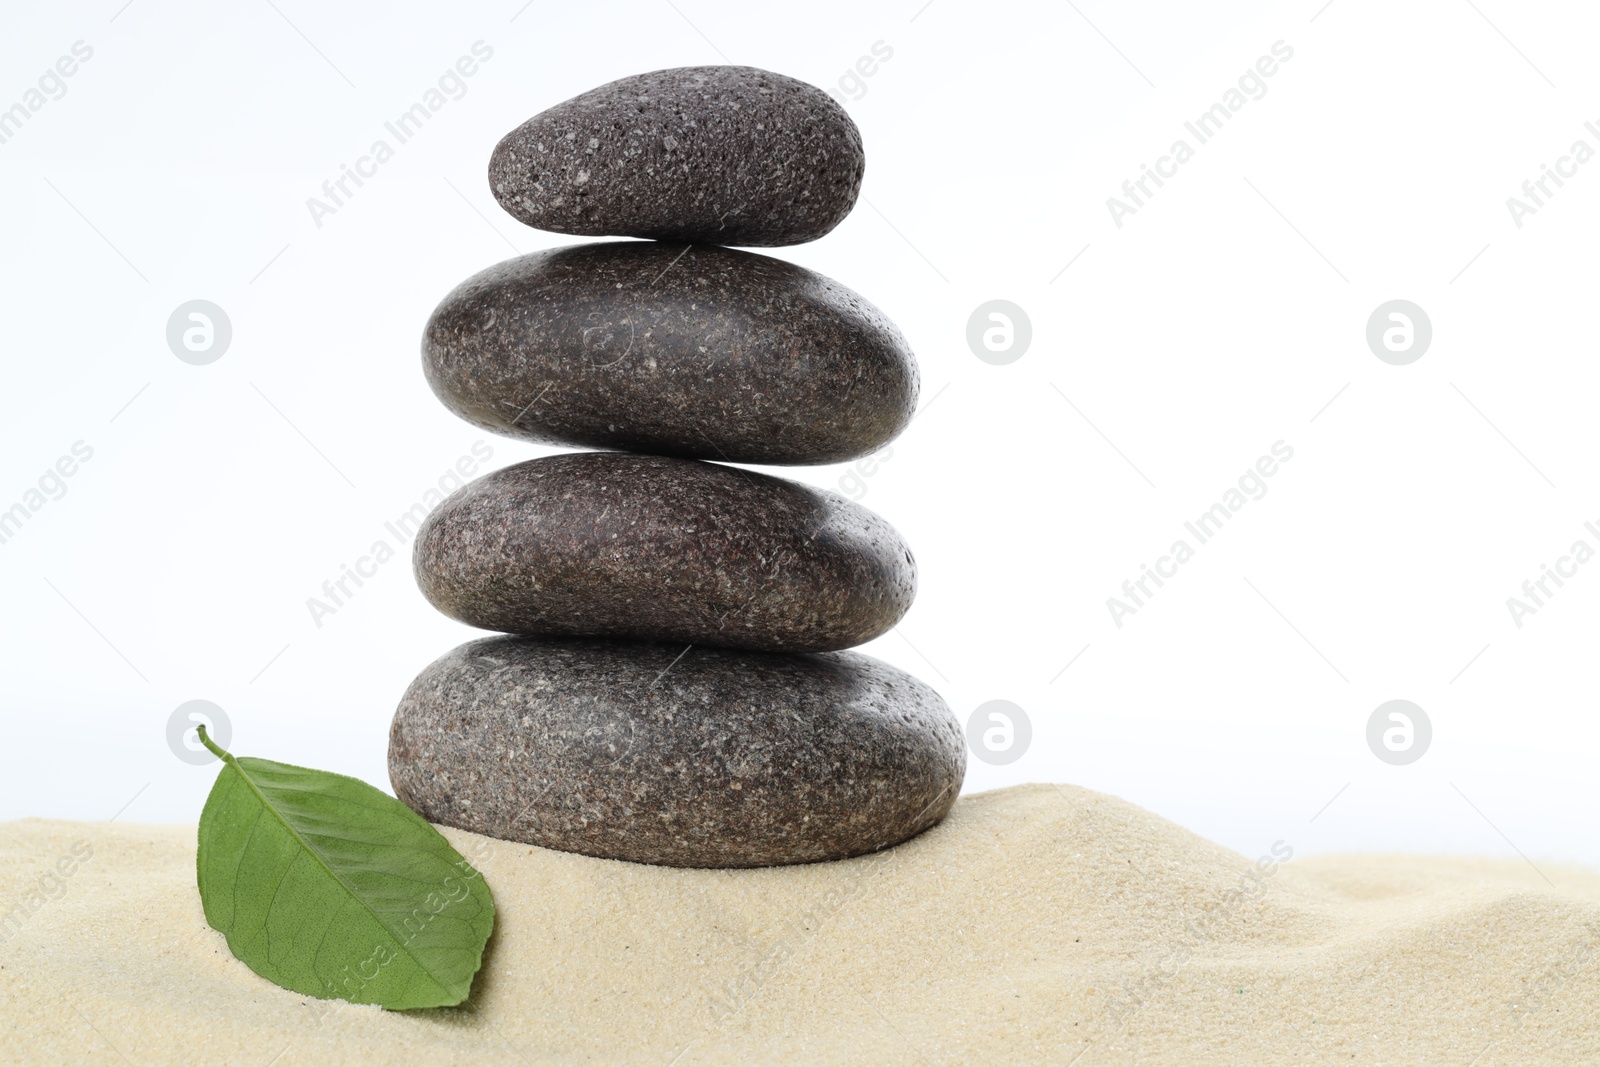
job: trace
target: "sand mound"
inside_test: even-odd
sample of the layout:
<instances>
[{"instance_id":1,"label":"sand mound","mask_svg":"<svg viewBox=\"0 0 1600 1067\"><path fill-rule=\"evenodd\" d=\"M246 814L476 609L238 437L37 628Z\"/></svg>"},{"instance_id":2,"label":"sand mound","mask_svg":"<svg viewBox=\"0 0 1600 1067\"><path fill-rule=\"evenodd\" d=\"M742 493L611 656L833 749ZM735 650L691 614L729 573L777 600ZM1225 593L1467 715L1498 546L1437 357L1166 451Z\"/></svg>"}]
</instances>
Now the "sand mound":
<instances>
[{"instance_id":1,"label":"sand mound","mask_svg":"<svg viewBox=\"0 0 1600 1067\"><path fill-rule=\"evenodd\" d=\"M0 826L0 1060L27 1063L461 1064L822 1062L891 1064L1406 1063L1512 1064L1600 1062L1600 875L1545 868L1559 893L1522 863L1409 858L1245 859L1119 800L1072 787L1030 786L962 798L944 825L880 857L803 867L731 872L670 870L568 855L446 831L489 876L499 907L499 928L470 1007L404 1015L291 995L252 975L205 924L193 884L193 829L27 821ZM71 876L46 874L78 849Z\"/></svg>"}]
</instances>

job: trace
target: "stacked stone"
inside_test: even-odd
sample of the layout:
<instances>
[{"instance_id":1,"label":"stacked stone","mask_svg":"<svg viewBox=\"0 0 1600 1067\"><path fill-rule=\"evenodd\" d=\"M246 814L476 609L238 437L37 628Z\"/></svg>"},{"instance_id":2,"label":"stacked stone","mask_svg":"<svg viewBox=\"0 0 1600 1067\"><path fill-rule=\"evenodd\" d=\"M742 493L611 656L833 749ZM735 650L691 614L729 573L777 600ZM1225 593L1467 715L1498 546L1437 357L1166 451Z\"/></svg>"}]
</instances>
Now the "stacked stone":
<instances>
[{"instance_id":1,"label":"stacked stone","mask_svg":"<svg viewBox=\"0 0 1600 1067\"><path fill-rule=\"evenodd\" d=\"M431 822L588 855L681 866L744 867L844 858L895 845L941 820L956 797L966 766L961 730L940 696L914 676L847 649L887 632L912 604L916 563L900 535L880 517L842 496L728 464L824 464L855 459L890 442L913 417L919 384L914 358L898 329L868 302L834 281L780 260L724 247L788 245L823 237L854 207L865 164L852 120L821 90L782 76L742 66L657 71L604 85L536 116L500 141L488 169L495 198L521 222L558 233L646 238L566 247L506 261L463 282L433 312L422 344L428 382L447 407L476 426L528 441L609 450L561 454L512 465L461 488L431 515L417 536L414 567L424 595L447 616L505 634L464 644L429 666L406 692L391 728L390 774L397 795Z\"/></svg>"}]
</instances>

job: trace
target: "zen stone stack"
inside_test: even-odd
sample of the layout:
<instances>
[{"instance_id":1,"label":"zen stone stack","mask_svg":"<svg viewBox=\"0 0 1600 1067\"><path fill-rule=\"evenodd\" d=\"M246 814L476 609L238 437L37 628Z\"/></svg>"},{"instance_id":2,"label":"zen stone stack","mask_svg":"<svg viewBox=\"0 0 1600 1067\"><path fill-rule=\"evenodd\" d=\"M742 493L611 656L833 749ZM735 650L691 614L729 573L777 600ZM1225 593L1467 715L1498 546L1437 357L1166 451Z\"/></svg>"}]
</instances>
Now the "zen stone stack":
<instances>
[{"instance_id":1,"label":"zen stone stack","mask_svg":"<svg viewBox=\"0 0 1600 1067\"><path fill-rule=\"evenodd\" d=\"M834 281L780 260L721 246L795 244L825 235L853 209L865 167L859 133L845 112L816 87L750 67L663 70L607 84L538 115L501 140L488 168L497 201L523 223L560 233L647 239L571 246L505 261L465 281L445 298L427 324L422 350L428 382L448 408L480 427L536 443L596 449L520 462L462 487L428 518L415 543L415 570L424 595L447 616L503 635L468 642L430 665L406 692L391 728L390 775L397 795L427 819L496 837L609 858L692 867L744 867L845 858L897 844L941 820L956 798L966 767L962 732L941 697L915 677L848 649L887 632L911 606L917 580L912 552L887 521L841 496L730 464L820 464L851 460L890 442L912 418L919 388L915 360L899 330L868 301Z\"/></svg>"}]
</instances>

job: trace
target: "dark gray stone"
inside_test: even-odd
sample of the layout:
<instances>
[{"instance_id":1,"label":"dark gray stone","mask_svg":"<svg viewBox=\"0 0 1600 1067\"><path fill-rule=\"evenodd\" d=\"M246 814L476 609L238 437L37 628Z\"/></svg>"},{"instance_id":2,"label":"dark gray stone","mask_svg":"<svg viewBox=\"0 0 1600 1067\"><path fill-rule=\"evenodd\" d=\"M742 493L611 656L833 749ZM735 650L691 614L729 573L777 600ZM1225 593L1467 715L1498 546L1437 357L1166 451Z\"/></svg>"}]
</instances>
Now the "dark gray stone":
<instances>
[{"instance_id":1,"label":"dark gray stone","mask_svg":"<svg viewBox=\"0 0 1600 1067\"><path fill-rule=\"evenodd\" d=\"M861 654L785 655L608 641L496 637L464 644L429 666L407 690L392 724L389 764L395 794L426 819L495 837L607 858L690 867L747 867L838 859L893 846L941 820L958 794L967 761L961 731L941 697L916 678Z\"/></svg>"},{"instance_id":2,"label":"dark gray stone","mask_svg":"<svg viewBox=\"0 0 1600 1067\"><path fill-rule=\"evenodd\" d=\"M790 245L817 239L832 230L854 207L865 168L860 134L847 113L822 90L791 78L750 67L713 66L670 69L628 77L589 91L535 116L499 141L489 164L489 183L498 202L520 222L545 230L585 236L626 236L744 246Z\"/></svg>"},{"instance_id":3,"label":"dark gray stone","mask_svg":"<svg viewBox=\"0 0 1600 1067\"><path fill-rule=\"evenodd\" d=\"M883 518L838 494L750 471L690 460L616 453L573 453L526 461L479 478L454 493L428 516L415 539L414 566L421 590L438 610L469 625L519 634L622 637L788 652L832 651L860 644L887 631L907 611L915 595L915 562L903 539Z\"/></svg>"},{"instance_id":4,"label":"dark gray stone","mask_svg":"<svg viewBox=\"0 0 1600 1067\"><path fill-rule=\"evenodd\" d=\"M423 334L424 369L435 394L457 415L490 431L541 443L619 449L744 463L819 464L845 461L879 448L897 436L914 414L919 383L915 359L899 330L864 298L822 275L771 257L713 247L621 242L566 247L502 262L459 285L434 311Z\"/></svg>"}]
</instances>

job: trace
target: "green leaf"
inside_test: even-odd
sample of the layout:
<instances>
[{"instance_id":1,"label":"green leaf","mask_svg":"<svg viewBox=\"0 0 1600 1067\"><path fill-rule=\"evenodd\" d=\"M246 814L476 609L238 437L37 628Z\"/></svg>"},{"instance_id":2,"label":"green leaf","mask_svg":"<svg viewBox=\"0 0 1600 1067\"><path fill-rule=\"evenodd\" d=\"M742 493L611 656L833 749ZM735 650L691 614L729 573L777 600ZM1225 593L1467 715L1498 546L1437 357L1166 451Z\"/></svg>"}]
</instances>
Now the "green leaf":
<instances>
[{"instance_id":1,"label":"green leaf","mask_svg":"<svg viewBox=\"0 0 1600 1067\"><path fill-rule=\"evenodd\" d=\"M456 1005L467 998L494 923L495 907L486 881L432 826L403 804L357 779L250 757L236 758L213 743L201 726L199 739L224 762L198 824L197 881L207 921L225 936L233 954L261 976L293 992L401 1010Z\"/></svg>"}]
</instances>

